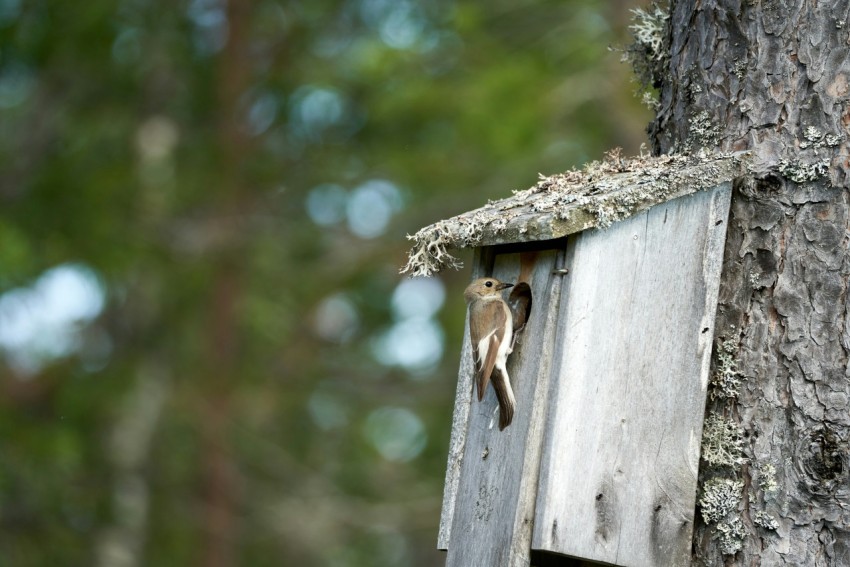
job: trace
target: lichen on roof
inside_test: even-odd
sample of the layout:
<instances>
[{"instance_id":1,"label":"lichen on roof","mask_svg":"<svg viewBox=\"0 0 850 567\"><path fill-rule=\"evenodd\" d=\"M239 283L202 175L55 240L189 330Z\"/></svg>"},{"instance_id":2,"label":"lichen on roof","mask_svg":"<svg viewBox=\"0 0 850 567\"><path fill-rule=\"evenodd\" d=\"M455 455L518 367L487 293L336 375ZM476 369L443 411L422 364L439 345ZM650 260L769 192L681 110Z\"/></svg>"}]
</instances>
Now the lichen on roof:
<instances>
[{"instance_id":1,"label":"lichen on roof","mask_svg":"<svg viewBox=\"0 0 850 567\"><path fill-rule=\"evenodd\" d=\"M747 154L685 154L623 158L618 148L606 154L605 159L589 163L581 169L550 176L541 175L537 184L528 189L514 192L512 196L489 203L482 207L427 226L407 238L414 241L407 264L400 272L414 276L430 276L447 267L458 269L463 266L448 250L481 246L555 239L591 228L604 228L659 203L713 187L743 175L747 167Z\"/></svg>"}]
</instances>

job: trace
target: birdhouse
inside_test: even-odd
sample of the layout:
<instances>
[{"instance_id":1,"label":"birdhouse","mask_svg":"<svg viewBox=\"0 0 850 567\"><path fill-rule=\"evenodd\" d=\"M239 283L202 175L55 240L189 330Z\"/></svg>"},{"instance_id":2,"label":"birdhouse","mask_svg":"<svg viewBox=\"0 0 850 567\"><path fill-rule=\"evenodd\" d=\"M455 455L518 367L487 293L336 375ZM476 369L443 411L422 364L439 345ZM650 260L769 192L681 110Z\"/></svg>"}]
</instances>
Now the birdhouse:
<instances>
[{"instance_id":1,"label":"birdhouse","mask_svg":"<svg viewBox=\"0 0 850 567\"><path fill-rule=\"evenodd\" d=\"M582 170L540 179L535 187L419 230L406 271L424 276L457 262L449 255L452 248L474 248L472 278L491 276L505 282L527 284L530 297L525 324L506 363L517 402L512 424L500 431L497 400L491 387L480 403L473 393L474 364L468 326L461 357L438 543L450 567L595 564L656 567L689 565L702 431L719 284L733 180L746 172L745 156L737 154L705 158L674 156L625 160L615 155Z\"/></svg>"}]
</instances>

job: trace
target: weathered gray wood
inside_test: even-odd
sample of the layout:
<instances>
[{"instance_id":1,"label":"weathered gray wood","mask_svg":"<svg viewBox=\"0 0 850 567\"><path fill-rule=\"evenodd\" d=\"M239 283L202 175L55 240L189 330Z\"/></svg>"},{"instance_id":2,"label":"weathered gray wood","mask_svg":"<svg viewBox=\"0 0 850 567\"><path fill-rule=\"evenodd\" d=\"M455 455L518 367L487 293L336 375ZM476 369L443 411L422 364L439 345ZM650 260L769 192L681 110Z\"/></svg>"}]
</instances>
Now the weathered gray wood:
<instances>
[{"instance_id":1,"label":"weathered gray wood","mask_svg":"<svg viewBox=\"0 0 850 567\"><path fill-rule=\"evenodd\" d=\"M531 532L550 370L552 341L557 325L557 313L562 277L551 273L559 258L563 261L563 251L551 250L523 256L522 266L519 253L496 256L493 275L505 281L516 282L522 273L532 289L534 303L528 323L508 362L508 368L517 402L513 423L503 431L498 430L497 404L493 389L489 388L482 403L474 399L470 407L472 366L469 358L464 359L458 395L458 404L468 405L468 424L455 422L455 428L466 428L464 452L453 506L444 506L441 527L441 543L448 546L447 565L459 567L476 566L527 566L529 562ZM450 457L449 468L456 467L457 457ZM465 346L464 357L470 356Z\"/></svg>"},{"instance_id":2,"label":"weathered gray wood","mask_svg":"<svg viewBox=\"0 0 850 567\"><path fill-rule=\"evenodd\" d=\"M449 542L463 455L466 442L467 425L472 395L474 369L469 331L469 313L464 323L464 336L457 384L445 481L437 548L441 550L447 550ZM488 252L480 248L475 250L472 271L472 280L485 276L492 258Z\"/></svg>"},{"instance_id":3,"label":"weathered gray wood","mask_svg":"<svg viewBox=\"0 0 850 567\"><path fill-rule=\"evenodd\" d=\"M726 183L716 189L671 201L603 230L581 233L568 249L567 264L570 270L561 305L555 366L533 536L533 548L618 565L656 567L689 565L700 445L718 287L732 184Z\"/></svg>"},{"instance_id":4,"label":"weathered gray wood","mask_svg":"<svg viewBox=\"0 0 850 567\"><path fill-rule=\"evenodd\" d=\"M472 388L474 371L468 325L469 317L467 312L460 366L458 376L446 473L437 548L441 550L447 550L450 538L461 467L466 440L466 428L472 397Z\"/></svg>"},{"instance_id":5,"label":"weathered gray wood","mask_svg":"<svg viewBox=\"0 0 850 567\"><path fill-rule=\"evenodd\" d=\"M703 157L680 155L614 160L582 172L575 171L544 178L534 187L476 209L425 227L411 237L416 243L410 254L409 262L402 272L414 275L430 275L444 267L456 265L456 261L446 250L453 248L474 247L555 239L596 227L606 227L658 204L686 195L711 188L741 176L748 170L748 156L742 153Z\"/></svg>"}]
</instances>

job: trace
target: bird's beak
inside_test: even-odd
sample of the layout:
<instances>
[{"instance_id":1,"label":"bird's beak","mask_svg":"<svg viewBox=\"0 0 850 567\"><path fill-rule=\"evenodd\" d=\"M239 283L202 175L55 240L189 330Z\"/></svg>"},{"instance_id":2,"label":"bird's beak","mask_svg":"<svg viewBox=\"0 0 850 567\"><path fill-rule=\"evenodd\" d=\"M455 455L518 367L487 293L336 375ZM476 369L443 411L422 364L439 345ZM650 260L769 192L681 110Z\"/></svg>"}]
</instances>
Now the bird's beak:
<instances>
[{"instance_id":1,"label":"bird's beak","mask_svg":"<svg viewBox=\"0 0 850 567\"><path fill-rule=\"evenodd\" d=\"M514 284L506 283L501 283L495 288L498 290L502 290L508 288L513 287Z\"/></svg>"}]
</instances>

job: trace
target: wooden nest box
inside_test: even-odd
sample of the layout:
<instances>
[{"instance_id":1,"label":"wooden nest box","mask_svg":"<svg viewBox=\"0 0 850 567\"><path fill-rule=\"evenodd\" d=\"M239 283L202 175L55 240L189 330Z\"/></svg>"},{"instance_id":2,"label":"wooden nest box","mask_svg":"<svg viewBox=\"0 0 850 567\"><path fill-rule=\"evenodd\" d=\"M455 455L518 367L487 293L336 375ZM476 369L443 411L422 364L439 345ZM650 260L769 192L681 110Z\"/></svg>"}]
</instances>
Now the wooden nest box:
<instances>
[{"instance_id":1,"label":"wooden nest box","mask_svg":"<svg viewBox=\"0 0 850 567\"><path fill-rule=\"evenodd\" d=\"M705 157L667 156L626 160L614 155L583 170L541 179L535 187L418 231L406 272L425 276L455 263L448 249L474 247L473 278L491 276L510 283L527 282L533 298L529 319L507 363L517 401L513 424L500 432L493 389L489 388L482 403L473 398L473 365L468 327L461 360L438 543L451 567L603 564L630 566L681 566L689 564L702 430L720 275L733 180L746 172L744 155Z\"/></svg>"}]
</instances>

